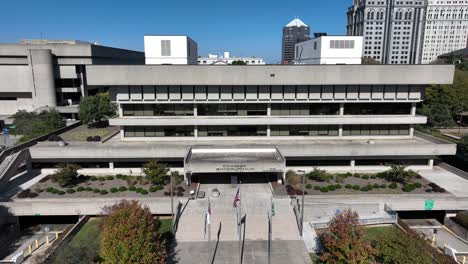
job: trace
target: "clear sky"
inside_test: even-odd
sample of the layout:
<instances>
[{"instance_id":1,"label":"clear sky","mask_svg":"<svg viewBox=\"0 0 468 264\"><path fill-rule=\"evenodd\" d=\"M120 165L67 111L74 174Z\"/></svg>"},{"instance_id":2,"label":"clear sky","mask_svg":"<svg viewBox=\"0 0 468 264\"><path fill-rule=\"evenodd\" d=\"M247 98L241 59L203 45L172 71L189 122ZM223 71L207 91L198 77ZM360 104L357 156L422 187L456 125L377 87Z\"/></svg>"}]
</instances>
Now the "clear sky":
<instances>
[{"instance_id":1,"label":"clear sky","mask_svg":"<svg viewBox=\"0 0 468 264\"><path fill-rule=\"evenodd\" d=\"M297 16L311 27L311 32L326 32L330 34L346 34L346 10L353 0L209 0L125 0L77 0L3 0L0 21L0 42L16 42L24 38L40 38L41 34L46 39L74 39L95 42L104 45L143 51L143 35L150 34L188 35L198 43L199 55L216 54L226 50L235 55L263 57L269 63L279 62L281 57L281 28Z\"/></svg>"}]
</instances>

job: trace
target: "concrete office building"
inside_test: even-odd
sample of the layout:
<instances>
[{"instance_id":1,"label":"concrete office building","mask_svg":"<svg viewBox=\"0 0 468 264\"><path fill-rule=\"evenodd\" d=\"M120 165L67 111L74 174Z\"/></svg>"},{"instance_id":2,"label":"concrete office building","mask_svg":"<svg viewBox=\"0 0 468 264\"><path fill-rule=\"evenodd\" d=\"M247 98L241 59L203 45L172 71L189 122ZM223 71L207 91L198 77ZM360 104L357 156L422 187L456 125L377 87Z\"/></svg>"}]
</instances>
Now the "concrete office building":
<instances>
[{"instance_id":1,"label":"concrete office building","mask_svg":"<svg viewBox=\"0 0 468 264\"><path fill-rule=\"evenodd\" d=\"M385 64L426 64L436 59L438 55L466 47L468 22L466 15L468 1L448 1L416 0L410 1L388 0L354 0L353 6L348 9L347 34L351 36L364 36L364 57L372 58Z\"/></svg>"},{"instance_id":2,"label":"concrete office building","mask_svg":"<svg viewBox=\"0 0 468 264\"><path fill-rule=\"evenodd\" d=\"M102 46L83 41L51 40L24 40L17 44L0 44L0 114L4 119L20 110L32 111L40 110L46 107L55 107L64 114L75 114L79 111L77 105L81 96L85 96L98 88L87 86L86 79L86 65L104 64L108 65L123 64L144 64L144 53Z\"/></svg>"},{"instance_id":3,"label":"concrete office building","mask_svg":"<svg viewBox=\"0 0 468 264\"><path fill-rule=\"evenodd\" d=\"M265 63L262 58L254 57L241 57L231 56L230 52L225 51L222 56L213 54L210 54L206 57L199 57L198 60L198 64L203 65L227 65L231 64L235 61L242 61L246 63L246 65L264 65Z\"/></svg>"},{"instance_id":4,"label":"concrete office building","mask_svg":"<svg viewBox=\"0 0 468 264\"><path fill-rule=\"evenodd\" d=\"M421 135L413 130L415 125L426 123L427 117L416 115L416 105L423 99L424 89L429 84L448 84L453 82L454 65L434 65L416 66L348 65L234 66L115 66L91 65L86 67L88 86L109 86L112 97L118 105L119 117L110 120L110 125L121 126L120 136L102 144L92 145L72 142L63 148L48 142L33 147L30 152L34 162L57 162L61 160L86 163L90 161L108 163L110 168L133 166L137 168L145 161L156 159L184 172L188 180L194 175L199 176L216 172L218 176L243 173L282 176L289 169L320 167L350 169L382 169L385 163L395 161L403 162L415 166L431 167L434 155L454 155L456 146L448 142Z\"/></svg>"},{"instance_id":5,"label":"concrete office building","mask_svg":"<svg viewBox=\"0 0 468 264\"><path fill-rule=\"evenodd\" d=\"M294 57L294 50L296 44L310 39L310 28L303 22L297 18L288 23L283 29L282 42L282 64L289 64L293 63Z\"/></svg>"},{"instance_id":6,"label":"concrete office building","mask_svg":"<svg viewBox=\"0 0 468 264\"><path fill-rule=\"evenodd\" d=\"M439 55L462 49L467 48L468 40L468 1L466 0L455 1L439 0L429 0L427 9L422 56L422 63L425 64L435 61Z\"/></svg>"},{"instance_id":7,"label":"concrete office building","mask_svg":"<svg viewBox=\"0 0 468 264\"><path fill-rule=\"evenodd\" d=\"M197 64L198 52L198 48L197 43L187 36L175 36L153 35L145 35L144 38L145 60L146 64L163 65L176 65L180 64L184 65L191 64Z\"/></svg>"},{"instance_id":8,"label":"concrete office building","mask_svg":"<svg viewBox=\"0 0 468 264\"><path fill-rule=\"evenodd\" d=\"M301 42L295 45L295 57L294 64L361 64L363 47L363 37L359 36L321 36L305 42Z\"/></svg>"}]
</instances>

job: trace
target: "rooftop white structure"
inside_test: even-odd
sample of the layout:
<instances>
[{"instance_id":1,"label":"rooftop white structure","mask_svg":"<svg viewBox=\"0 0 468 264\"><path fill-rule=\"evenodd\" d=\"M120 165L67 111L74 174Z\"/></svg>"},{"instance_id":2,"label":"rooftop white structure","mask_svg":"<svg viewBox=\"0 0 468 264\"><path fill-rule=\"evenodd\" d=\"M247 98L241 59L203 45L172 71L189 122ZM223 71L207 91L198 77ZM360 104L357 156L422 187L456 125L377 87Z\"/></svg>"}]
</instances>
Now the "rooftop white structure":
<instances>
[{"instance_id":1,"label":"rooftop white structure","mask_svg":"<svg viewBox=\"0 0 468 264\"><path fill-rule=\"evenodd\" d=\"M222 55L210 54L209 53L207 57L199 57L198 60L198 64L207 65L227 65L231 64L235 61L242 61L246 63L248 65L265 65L265 63L262 58L252 57L231 57L230 52L226 51Z\"/></svg>"},{"instance_id":2,"label":"rooftop white structure","mask_svg":"<svg viewBox=\"0 0 468 264\"><path fill-rule=\"evenodd\" d=\"M291 22L286 25L286 27L308 27L303 21L298 18L295 18L295 19L291 21Z\"/></svg>"},{"instance_id":3,"label":"rooftop white structure","mask_svg":"<svg viewBox=\"0 0 468 264\"><path fill-rule=\"evenodd\" d=\"M197 43L187 36L144 35L145 61L146 64L159 65L178 65L197 64L198 50Z\"/></svg>"},{"instance_id":4,"label":"rooftop white structure","mask_svg":"<svg viewBox=\"0 0 468 264\"><path fill-rule=\"evenodd\" d=\"M363 51L363 36L322 36L317 38L299 43L295 45L294 63L297 64L361 64L361 60Z\"/></svg>"}]
</instances>

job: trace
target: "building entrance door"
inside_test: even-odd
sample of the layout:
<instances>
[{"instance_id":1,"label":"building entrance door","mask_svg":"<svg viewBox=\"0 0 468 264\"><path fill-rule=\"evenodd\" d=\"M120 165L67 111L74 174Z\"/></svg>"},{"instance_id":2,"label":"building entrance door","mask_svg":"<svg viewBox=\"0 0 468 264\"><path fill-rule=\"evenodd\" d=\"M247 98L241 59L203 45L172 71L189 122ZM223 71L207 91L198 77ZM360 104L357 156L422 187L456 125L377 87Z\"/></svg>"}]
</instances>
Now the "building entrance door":
<instances>
[{"instance_id":1,"label":"building entrance door","mask_svg":"<svg viewBox=\"0 0 468 264\"><path fill-rule=\"evenodd\" d=\"M236 176L231 176L231 184L237 184L238 182L238 177Z\"/></svg>"}]
</instances>

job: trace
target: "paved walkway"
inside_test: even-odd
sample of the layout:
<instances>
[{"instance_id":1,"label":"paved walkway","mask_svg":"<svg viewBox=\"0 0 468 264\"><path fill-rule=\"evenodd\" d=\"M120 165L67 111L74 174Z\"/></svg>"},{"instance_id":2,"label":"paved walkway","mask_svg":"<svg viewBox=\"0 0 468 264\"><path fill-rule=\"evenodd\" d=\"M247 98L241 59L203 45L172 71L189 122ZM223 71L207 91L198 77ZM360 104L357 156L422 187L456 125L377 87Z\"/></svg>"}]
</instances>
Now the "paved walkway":
<instances>
[{"instance_id":1,"label":"paved walkway","mask_svg":"<svg viewBox=\"0 0 468 264\"><path fill-rule=\"evenodd\" d=\"M418 171L420 175L428 180L433 182L444 188L449 192L452 193L458 197L463 196L468 196L468 180L461 177L447 170L440 167L434 166L433 170L422 170Z\"/></svg>"}]
</instances>

